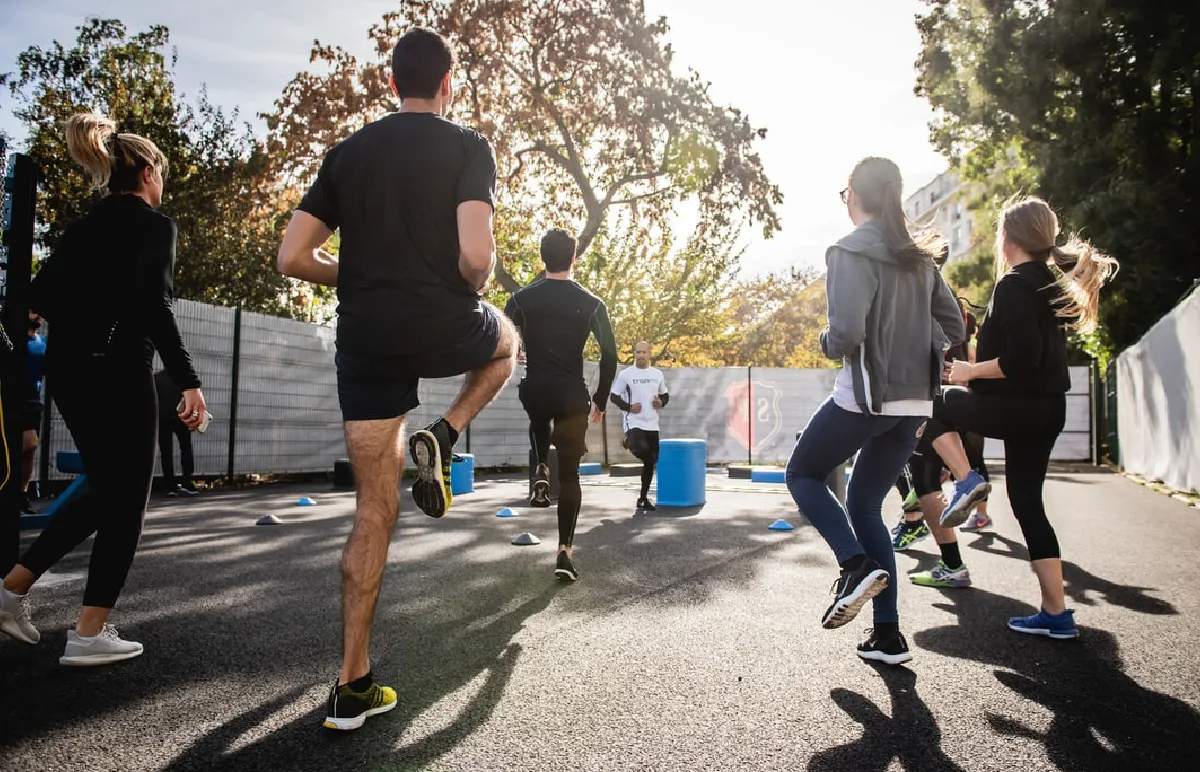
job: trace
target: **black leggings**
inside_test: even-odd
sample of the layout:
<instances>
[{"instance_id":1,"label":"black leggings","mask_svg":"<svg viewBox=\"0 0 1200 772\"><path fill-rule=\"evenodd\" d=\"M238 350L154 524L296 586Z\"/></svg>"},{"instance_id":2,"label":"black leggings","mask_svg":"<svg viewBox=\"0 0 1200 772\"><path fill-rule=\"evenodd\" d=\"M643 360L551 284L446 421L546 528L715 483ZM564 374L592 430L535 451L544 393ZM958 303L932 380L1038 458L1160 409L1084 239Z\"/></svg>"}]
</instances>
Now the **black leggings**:
<instances>
[{"instance_id":1,"label":"black leggings","mask_svg":"<svg viewBox=\"0 0 1200 772\"><path fill-rule=\"evenodd\" d=\"M643 469L641 477L641 489L640 498L644 499L648 496L649 488L652 482L659 453L659 432L639 429L628 430L627 441L628 448L633 455L643 462Z\"/></svg>"},{"instance_id":2,"label":"black leggings","mask_svg":"<svg viewBox=\"0 0 1200 772\"><path fill-rule=\"evenodd\" d=\"M173 439L177 439L180 447L180 462L183 484L189 486L193 483L194 467L194 456L191 441L191 432L175 414L160 414L158 420L158 444L165 486L168 491L176 487L177 479L174 474L173 449Z\"/></svg>"},{"instance_id":3,"label":"black leggings","mask_svg":"<svg viewBox=\"0 0 1200 772\"><path fill-rule=\"evenodd\" d=\"M150 368L140 361L112 362L106 359L75 358L48 362L48 376L53 382L53 397L80 454L89 485L87 491L61 508L19 561L36 576L40 576L86 539L95 533L83 605L112 608L120 595L140 539L153 472L157 415L157 397Z\"/></svg>"},{"instance_id":4,"label":"black leggings","mask_svg":"<svg viewBox=\"0 0 1200 772\"><path fill-rule=\"evenodd\" d=\"M1005 482L1010 503L1024 535L1031 560L1059 558L1061 554L1054 530L1047 517L1043 500L1043 489L1052 449L1065 424L1066 403L1065 395L982 394L958 387L949 387L935 403L933 416L927 424L925 434L930 443L949 431L972 432L1005 441Z\"/></svg>"},{"instance_id":5,"label":"black leggings","mask_svg":"<svg viewBox=\"0 0 1200 772\"><path fill-rule=\"evenodd\" d=\"M942 475L945 465L932 446L932 440L927 430L918 445L916 454L910 458L909 467L913 488L919 498L942 491ZM990 481L990 475L985 463L983 455L985 437L972 431L961 435L968 461L972 468L978 470L984 479Z\"/></svg>"},{"instance_id":6,"label":"black leggings","mask_svg":"<svg viewBox=\"0 0 1200 772\"><path fill-rule=\"evenodd\" d=\"M580 400L576 388L565 388L556 384L533 384L521 382L518 394L530 420L529 432L531 444L539 464L548 462L551 443L556 450L559 483L558 510L559 544L571 547L581 505L582 496L579 473L579 464L586 452L586 434L588 426L590 401L585 390Z\"/></svg>"}]
</instances>

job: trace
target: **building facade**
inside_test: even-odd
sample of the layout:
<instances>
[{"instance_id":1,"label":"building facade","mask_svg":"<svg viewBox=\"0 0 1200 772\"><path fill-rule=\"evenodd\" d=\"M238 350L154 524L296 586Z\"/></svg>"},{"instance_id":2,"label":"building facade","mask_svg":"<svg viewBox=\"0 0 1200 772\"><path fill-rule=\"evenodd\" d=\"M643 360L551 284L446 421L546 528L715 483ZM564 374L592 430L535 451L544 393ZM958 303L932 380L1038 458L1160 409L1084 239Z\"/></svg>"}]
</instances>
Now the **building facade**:
<instances>
[{"instance_id":1,"label":"building facade","mask_svg":"<svg viewBox=\"0 0 1200 772\"><path fill-rule=\"evenodd\" d=\"M968 187L962 184L954 173L946 171L908 197L904 203L904 211L909 220L924 226L932 227L945 239L949 249L948 264L964 258L970 250L976 230L973 216L968 207Z\"/></svg>"}]
</instances>

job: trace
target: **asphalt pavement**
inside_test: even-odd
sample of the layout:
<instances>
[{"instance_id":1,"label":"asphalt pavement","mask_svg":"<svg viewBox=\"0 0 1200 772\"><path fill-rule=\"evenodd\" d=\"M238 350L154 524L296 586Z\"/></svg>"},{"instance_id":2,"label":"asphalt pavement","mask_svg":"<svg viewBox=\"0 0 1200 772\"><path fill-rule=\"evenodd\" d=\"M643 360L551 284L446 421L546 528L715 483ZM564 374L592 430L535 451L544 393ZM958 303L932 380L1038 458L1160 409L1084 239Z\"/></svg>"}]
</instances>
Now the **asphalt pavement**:
<instances>
[{"instance_id":1,"label":"asphalt pavement","mask_svg":"<svg viewBox=\"0 0 1200 772\"><path fill-rule=\"evenodd\" d=\"M704 507L635 515L636 478L587 478L575 548L581 581L567 586L553 581L556 514L522 506L523 480L483 479L439 521L420 515L406 494L372 634L374 674L400 693L399 708L348 734L322 729L324 702L339 662L339 559L353 515L353 495L320 487L269 486L152 504L137 560L113 620L122 634L145 643L145 656L110 667L70 669L56 664L81 599L90 541L62 562L34 593L34 619L44 634L39 647L0 639L0 771L405 770L818 770L855 772L965 770L1200 770L1200 563L1200 511L1103 470L1080 466L1053 469L1045 497L1064 552L1067 592L1082 632L1080 640L1059 642L1009 632L1006 618L1035 610L1037 587L1001 485L993 497L994 532L960 537L975 587L955 590L918 589L903 578L938 559L931 539L898 559L902 626L916 657L906 667L869 666L853 653L870 621L869 610L842 630L824 631L818 624L836 574L835 560L780 487L712 476ZM523 530L542 538L536 547L509 544ZM781 516L799 527L789 533L766 529ZM280 526L255 526L257 517L279 515ZM503 505L517 508L515 520L494 516ZM900 506L895 496L885 506L889 522ZM317 499L316 507L295 506L303 495Z\"/></svg>"}]
</instances>

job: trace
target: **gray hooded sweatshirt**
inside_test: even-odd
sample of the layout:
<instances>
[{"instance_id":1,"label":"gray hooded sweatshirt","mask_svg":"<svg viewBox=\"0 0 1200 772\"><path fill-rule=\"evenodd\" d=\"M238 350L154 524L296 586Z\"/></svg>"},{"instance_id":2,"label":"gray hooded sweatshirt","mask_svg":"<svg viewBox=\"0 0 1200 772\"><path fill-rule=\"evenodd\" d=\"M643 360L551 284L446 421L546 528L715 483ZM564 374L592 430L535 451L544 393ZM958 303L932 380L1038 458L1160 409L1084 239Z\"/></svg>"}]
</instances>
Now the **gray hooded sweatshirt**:
<instances>
[{"instance_id":1,"label":"gray hooded sweatshirt","mask_svg":"<svg viewBox=\"0 0 1200 772\"><path fill-rule=\"evenodd\" d=\"M932 401L940 388L944 349L965 340L966 331L958 301L933 264L914 272L903 267L887 248L882 224L874 220L863 224L827 251L828 328L820 336L823 353L830 359L840 359L851 377L855 402L864 414L883 414L885 403L913 400Z\"/></svg>"}]
</instances>

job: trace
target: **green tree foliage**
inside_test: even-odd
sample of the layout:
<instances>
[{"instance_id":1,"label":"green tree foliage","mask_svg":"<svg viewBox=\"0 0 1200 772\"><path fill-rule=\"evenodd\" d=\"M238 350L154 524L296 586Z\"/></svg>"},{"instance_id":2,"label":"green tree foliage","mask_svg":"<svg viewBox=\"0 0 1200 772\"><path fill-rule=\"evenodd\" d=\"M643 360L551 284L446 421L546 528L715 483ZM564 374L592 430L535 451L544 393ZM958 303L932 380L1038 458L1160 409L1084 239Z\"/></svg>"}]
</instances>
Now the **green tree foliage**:
<instances>
[{"instance_id":1,"label":"green tree foliage","mask_svg":"<svg viewBox=\"0 0 1200 772\"><path fill-rule=\"evenodd\" d=\"M1041 195L1057 208L1065 224L1122 261L1121 273L1102 296L1102 332L1088 344L1095 349L1120 349L1134 342L1175 303L1200 272L1200 159L1196 151L1200 119L1200 6L1188 0L1054 0L926 0L930 12L917 20L925 48L918 62L917 93L927 97L939 116L931 128L933 142L956 163L961 162L967 178L986 183L991 171L1011 166L1010 152L1018 153L1016 185L996 184L996 198L1014 192Z\"/></svg>"},{"instance_id":2,"label":"green tree foliage","mask_svg":"<svg viewBox=\"0 0 1200 772\"><path fill-rule=\"evenodd\" d=\"M44 254L54 249L68 225L88 210L101 194L90 194L88 180L67 153L64 131L65 120L76 112L94 110L113 118L119 131L147 136L162 150L169 164L162 210L174 218L179 228L176 292L178 297L225 305L241 304L248 309L284 315L304 315L289 299L293 287L275 271L274 261L289 195L277 186L265 150L247 126L209 102L203 91L194 105L186 104L176 93L168 29L159 25L129 36L120 20L88 19L71 47L55 42L47 48L31 47L17 57L17 73L8 76L8 85L19 106L14 112L28 130L27 147L41 169L38 203L38 243Z\"/></svg>"}]
</instances>

